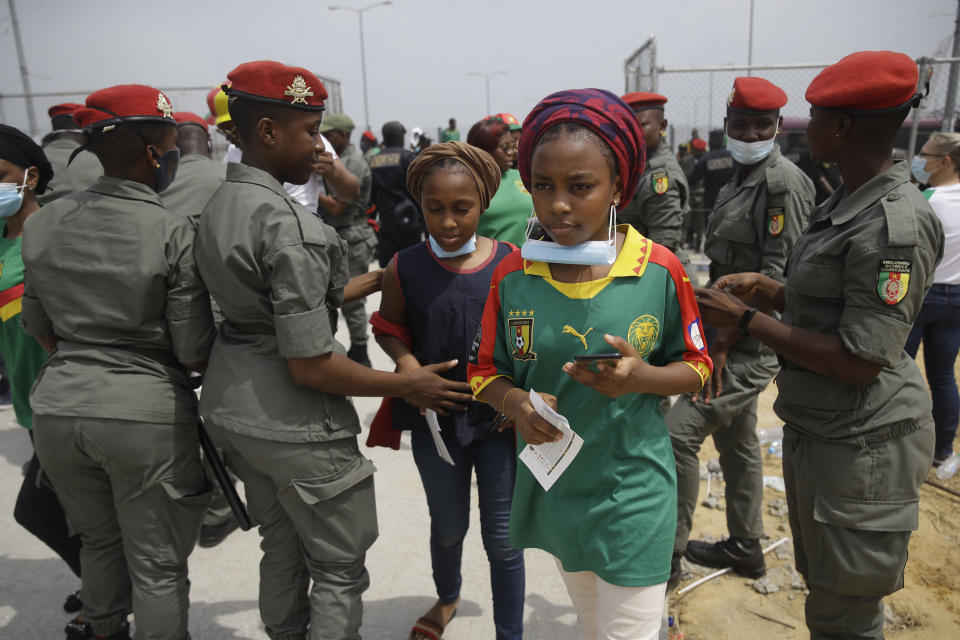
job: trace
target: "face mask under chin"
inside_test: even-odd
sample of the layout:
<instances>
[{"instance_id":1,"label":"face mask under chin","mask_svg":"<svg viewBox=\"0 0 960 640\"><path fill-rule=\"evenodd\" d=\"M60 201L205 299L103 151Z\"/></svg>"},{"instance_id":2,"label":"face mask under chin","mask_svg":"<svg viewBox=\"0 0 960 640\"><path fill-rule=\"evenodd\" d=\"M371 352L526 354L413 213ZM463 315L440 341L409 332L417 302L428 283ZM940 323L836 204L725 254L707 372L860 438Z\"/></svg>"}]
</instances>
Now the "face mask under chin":
<instances>
[{"instance_id":1,"label":"face mask under chin","mask_svg":"<svg viewBox=\"0 0 960 640\"><path fill-rule=\"evenodd\" d=\"M748 143L737 140L728 135L726 146L735 161L742 165L753 165L758 163L765 159L773 150L776 140L776 135L767 140L761 140L756 142Z\"/></svg>"},{"instance_id":2,"label":"face mask under chin","mask_svg":"<svg viewBox=\"0 0 960 640\"><path fill-rule=\"evenodd\" d=\"M596 265L611 265L615 262L617 255L614 231L615 207L611 205L608 226L608 239L604 241L585 241L579 244L570 246L562 245L554 241L550 241L530 239L530 235L536 221L535 212L528 222L526 239L521 250L522 257L527 260L563 264Z\"/></svg>"}]
</instances>

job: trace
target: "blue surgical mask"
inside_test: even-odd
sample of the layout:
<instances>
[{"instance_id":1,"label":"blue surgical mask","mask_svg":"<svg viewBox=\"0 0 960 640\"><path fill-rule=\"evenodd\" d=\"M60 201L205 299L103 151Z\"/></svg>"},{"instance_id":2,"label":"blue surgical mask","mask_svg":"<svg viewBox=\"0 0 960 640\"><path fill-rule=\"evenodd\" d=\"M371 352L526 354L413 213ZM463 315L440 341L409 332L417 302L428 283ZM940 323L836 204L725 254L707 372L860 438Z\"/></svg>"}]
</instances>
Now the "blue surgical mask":
<instances>
[{"instance_id":1,"label":"blue surgical mask","mask_svg":"<svg viewBox=\"0 0 960 640\"><path fill-rule=\"evenodd\" d=\"M912 160L911 165L911 170L914 176L920 184L929 184L931 174L926 168L927 160L917 154Z\"/></svg>"},{"instance_id":2,"label":"blue surgical mask","mask_svg":"<svg viewBox=\"0 0 960 640\"><path fill-rule=\"evenodd\" d=\"M533 227L532 221L537 219L532 217L528 223L527 236L521 250L522 257L527 260L564 264L595 265L611 265L615 262L617 255L614 231L615 207L611 204L608 228L608 241L586 241L577 245L567 246L554 242L530 239L530 233Z\"/></svg>"},{"instance_id":3,"label":"blue surgical mask","mask_svg":"<svg viewBox=\"0 0 960 640\"><path fill-rule=\"evenodd\" d=\"M154 168L156 185L154 190L159 194L168 187L174 181L176 174L180 158L180 152L179 148L175 147L160 156L154 149L153 154L158 166Z\"/></svg>"},{"instance_id":4,"label":"blue surgical mask","mask_svg":"<svg viewBox=\"0 0 960 640\"><path fill-rule=\"evenodd\" d=\"M727 136L726 147L730 152L734 160L742 165L754 165L760 162L768 156L772 151L776 142L776 135L770 139L747 143Z\"/></svg>"},{"instance_id":5,"label":"blue surgical mask","mask_svg":"<svg viewBox=\"0 0 960 640\"><path fill-rule=\"evenodd\" d=\"M444 250L437 242L432 235L428 235L428 241L433 252L437 257L444 258L452 258L457 257L471 253L476 249L477 241L477 237L475 233L465 244L458 249L451 251Z\"/></svg>"},{"instance_id":6,"label":"blue surgical mask","mask_svg":"<svg viewBox=\"0 0 960 640\"><path fill-rule=\"evenodd\" d=\"M22 205L23 196L23 192L26 187L26 181L27 177L25 172L23 185L18 185L15 183L0 183L0 218L8 218L18 213Z\"/></svg>"}]
</instances>

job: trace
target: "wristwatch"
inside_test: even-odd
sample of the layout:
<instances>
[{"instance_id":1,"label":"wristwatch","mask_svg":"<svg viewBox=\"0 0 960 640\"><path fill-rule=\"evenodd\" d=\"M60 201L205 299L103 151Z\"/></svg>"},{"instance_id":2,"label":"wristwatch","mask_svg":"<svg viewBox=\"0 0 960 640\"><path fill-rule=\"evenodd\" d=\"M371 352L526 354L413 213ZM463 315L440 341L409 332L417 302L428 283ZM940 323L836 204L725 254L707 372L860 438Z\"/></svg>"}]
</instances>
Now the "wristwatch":
<instances>
[{"instance_id":1,"label":"wristwatch","mask_svg":"<svg viewBox=\"0 0 960 640\"><path fill-rule=\"evenodd\" d=\"M750 307L743 312L738 322L738 329L743 336L749 335L748 326L753 317L757 312L757 308Z\"/></svg>"}]
</instances>

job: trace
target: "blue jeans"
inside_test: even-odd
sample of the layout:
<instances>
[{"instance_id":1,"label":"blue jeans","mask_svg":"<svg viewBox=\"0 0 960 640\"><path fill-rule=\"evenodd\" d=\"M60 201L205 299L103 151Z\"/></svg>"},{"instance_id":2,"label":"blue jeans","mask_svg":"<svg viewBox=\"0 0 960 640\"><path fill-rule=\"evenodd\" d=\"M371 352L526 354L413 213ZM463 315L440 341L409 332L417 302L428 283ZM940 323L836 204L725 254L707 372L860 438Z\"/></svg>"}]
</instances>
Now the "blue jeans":
<instances>
[{"instance_id":1,"label":"blue jeans","mask_svg":"<svg viewBox=\"0 0 960 640\"><path fill-rule=\"evenodd\" d=\"M472 470L476 470L479 499L481 536L489 562L496 640L522 639L525 580L523 551L513 547L509 540L509 520L517 463L514 440L501 437L493 437L462 447L454 436L444 437L445 444L456 465L451 466L440 458L429 431L412 430L412 451L425 490L431 521L430 547L434 582L441 602L448 604L458 600L462 583L461 566L463 543L469 524L470 494Z\"/></svg>"},{"instance_id":2,"label":"blue jeans","mask_svg":"<svg viewBox=\"0 0 960 640\"><path fill-rule=\"evenodd\" d=\"M953 453L953 443L960 418L960 397L954 373L954 366L960 347L960 284L934 284L926 296L904 348L911 357L915 357L921 340L924 345L924 361L927 379L931 392L936 433L935 456L943 459Z\"/></svg>"}]
</instances>

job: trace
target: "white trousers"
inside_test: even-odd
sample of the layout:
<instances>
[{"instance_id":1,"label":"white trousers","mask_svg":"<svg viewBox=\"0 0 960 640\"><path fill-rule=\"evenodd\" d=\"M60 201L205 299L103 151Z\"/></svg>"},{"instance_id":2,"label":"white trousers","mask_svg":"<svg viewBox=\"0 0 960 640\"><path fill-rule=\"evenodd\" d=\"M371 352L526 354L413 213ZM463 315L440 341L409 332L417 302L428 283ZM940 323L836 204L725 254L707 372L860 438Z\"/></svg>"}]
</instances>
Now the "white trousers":
<instances>
[{"instance_id":1,"label":"white trousers","mask_svg":"<svg viewBox=\"0 0 960 640\"><path fill-rule=\"evenodd\" d=\"M568 593L577 612L582 631L586 640L656 640L660 629L665 599L666 583L645 587L626 587L610 584L592 572L568 572L564 570L559 559L554 559L565 583Z\"/></svg>"}]
</instances>

